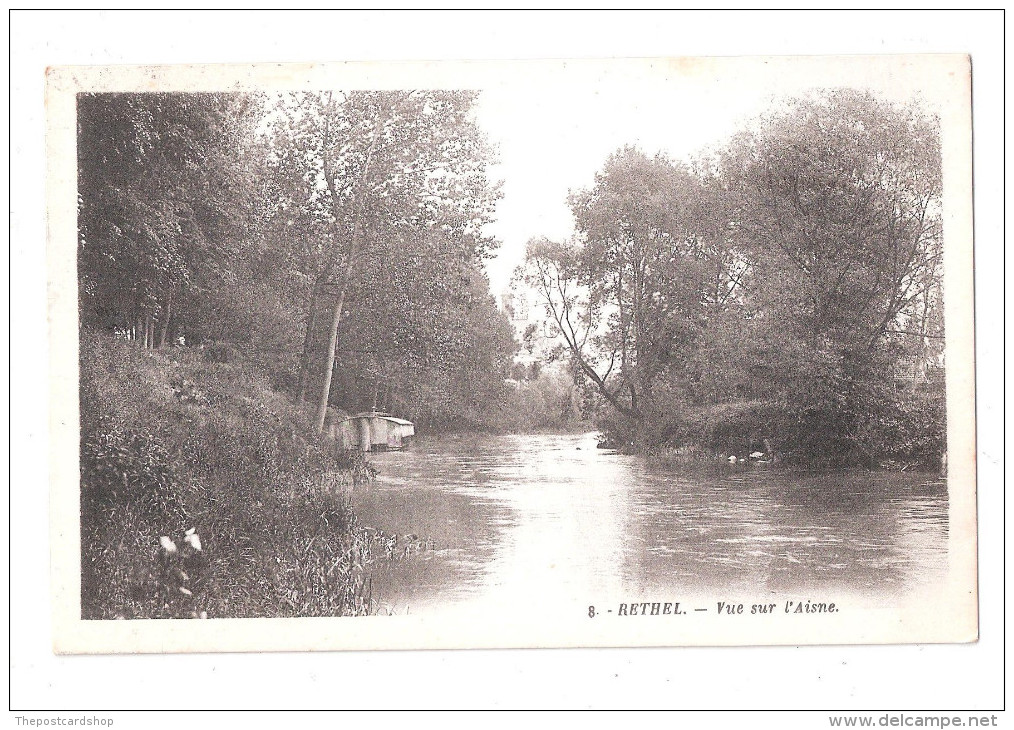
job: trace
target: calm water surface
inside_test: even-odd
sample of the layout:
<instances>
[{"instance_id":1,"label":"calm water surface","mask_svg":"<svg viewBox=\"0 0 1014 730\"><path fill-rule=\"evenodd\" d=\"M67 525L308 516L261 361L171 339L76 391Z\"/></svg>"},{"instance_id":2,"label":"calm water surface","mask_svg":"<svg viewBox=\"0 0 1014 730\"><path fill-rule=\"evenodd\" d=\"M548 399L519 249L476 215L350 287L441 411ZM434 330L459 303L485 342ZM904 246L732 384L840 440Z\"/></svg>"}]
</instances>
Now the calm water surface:
<instances>
[{"instance_id":1,"label":"calm water surface","mask_svg":"<svg viewBox=\"0 0 1014 730\"><path fill-rule=\"evenodd\" d=\"M376 483L353 496L363 523L391 533L414 534L433 542L433 548L379 563L374 576L373 597L389 611L423 613L469 602L546 602L621 595L632 599L721 594L760 597L808 591L821 595L863 595L886 603L903 594L931 588L947 571L947 496L945 482L932 476L894 473L804 473L743 465L688 469L595 449L595 435L464 436L421 439L408 450L371 456L380 473Z\"/></svg>"}]
</instances>

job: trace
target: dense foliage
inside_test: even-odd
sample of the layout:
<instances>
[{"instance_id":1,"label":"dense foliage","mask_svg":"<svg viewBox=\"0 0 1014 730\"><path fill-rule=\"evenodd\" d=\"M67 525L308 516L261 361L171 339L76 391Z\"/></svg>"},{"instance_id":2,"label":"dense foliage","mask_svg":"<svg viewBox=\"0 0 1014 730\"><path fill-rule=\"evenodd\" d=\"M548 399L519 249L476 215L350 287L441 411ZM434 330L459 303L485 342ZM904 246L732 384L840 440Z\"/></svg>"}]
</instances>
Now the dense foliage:
<instances>
[{"instance_id":1,"label":"dense foliage","mask_svg":"<svg viewBox=\"0 0 1014 730\"><path fill-rule=\"evenodd\" d=\"M79 276L81 335L82 610L86 618L134 618L352 614L372 612L368 571L372 549L349 506L346 488L371 474L365 464L317 434L328 403L354 411L380 405L429 425L497 427L510 393L504 384L515 348L510 325L495 305L480 264L495 242L482 232L498 194L484 176L489 154L470 116L474 93L415 91L300 94L272 98L245 94L89 94L78 97ZM309 394L317 408L302 407Z\"/></svg>"},{"instance_id":2,"label":"dense foliage","mask_svg":"<svg viewBox=\"0 0 1014 730\"><path fill-rule=\"evenodd\" d=\"M531 241L525 279L538 292L580 371L607 405L602 419L615 441L639 448L702 446L726 453L762 452L821 462L933 461L943 450L942 329L939 135L936 124L912 107L894 107L866 94L838 92L791 103L692 168L627 147L610 156L592 187L571 196L578 236L571 242Z\"/></svg>"},{"instance_id":3,"label":"dense foliage","mask_svg":"<svg viewBox=\"0 0 1014 730\"><path fill-rule=\"evenodd\" d=\"M504 382L514 351L513 333L491 296L481 265L496 243L484 232L499 193L484 174L490 154L471 116L474 92L392 91L284 95L272 98L242 94L90 94L79 97L79 271L82 325L116 332L151 349L175 344L240 347L268 371L275 385L317 405L318 429L327 404L358 411L378 404L426 423L490 424L486 404L507 398Z\"/></svg>"},{"instance_id":4,"label":"dense foliage","mask_svg":"<svg viewBox=\"0 0 1014 730\"><path fill-rule=\"evenodd\" d=\"M307 283L304 346L299 367L298 399L310 392L317 393L316 421L320 429L329 402L355 408L351 394L332 391L332 382L342 369L349 378L371 379L388 387L398 382L386 374L406 351L406 336L413 352L424 348L452 369L459 370L458 345L441 330L413 320L412 299L443 293L442 309L455 303L445 294L481 275L480 263L495 244L482 230L491 217L497 193L485 177L488 154L483 138L470 116L475 93L417 90L290 95L280 99L271 116L271 169L275 180L276 217L299 242L297 272ZM489 331L497 332L490 306L465 336L479 341ZM462 296L463 309L447 323L472 315L472 296ZM354 364L345 356L352 352L360 356ZM405 358L405 371L414 365Z\"/></svg>"},{"instance_id":5,"label":"dense foliage","mask_svg":"<svg viewBox=\"0 0 1014 730\"><path fill-rule=\"evenodd\" d=\"M640 451L669 450L694 458L757 455L826 464L932 464L944 450L941 168L938 124L914 107L899 107L865 94L841 91L790 102L693 166L625 146L608 158L591 186L569 197L577 234L567 242L533 239L515 285L538 294L551 328L494 301L482 265L498 244L488 233L499 191L486 176L492 155L473 117L473 91L398 90L283 94L83 94L78 99L78 255L81 344L82 607L85 618L357 614L372 611L368 575L372 548L344 496L348 485L371 476L369 466L320 436L328 408L385 410L414 420L420 429L582 429L592 417L615 445Z\"/></svg>"},{"instance_id":6,"label":"dense foliage","mask_svg":"<svg viewBox=\"0 0 1014 730\"><path fill-rule=\"evenodd\" d=\"M192 347L153 352L109 335L83 330L81 342L81 454L82 610L84 618L158 618L345 615L372 612L367 572L373 554L350 508L347 493L356 481L370 476L362 467L339 461L333 447L310 433L308 420L292 411L290 398L273 390L256 364L243 357L228 363ZM192 528L201 537L204 563L190 572L184 591L167 581L157 555L160 537L181 538Z\"/></svg>"},{"instance_id":7,"label":"dense foliage","mask_svg":"<svg viewBox=\"0 0 1014 730\"><path fill-rule=\"evenodd\" d=\"M274 386L314 414L310 426L320 428L328 404L351 412L375 407L441 428L564 428L594 414L616 442L640 448L699 446L718 452L772 451L807 459L913 462L935 459L943 447L940 157L937 124L919 111L844 90L787 103L711 156L688 165L626 147L609 157L591 186L570 196L578 235L569 242L534 240L529 244L526 283L540 294L571 363L543 374L512 371L516 333L490 295L482 264L497 244L487 233L499 192L485 174L492 156L472 115L475 92L417 90L302 94L85 94L78 99L80 321L155 350L176 343L202 346L210 359L256 361ZM128 443L147 453L132 434L112 435L104 448Z\"/></svg>"},{"instance_id":8,"label":"dense foliage","mask_svg":"<svg viewBox=\"0 0 1014 730\"><path fill-rule=\"evenodd\" d=\"M204 94L81 94L78 100L79 276L83 324L126 332L150 346L161 346L178 335L198 339L206 335L208 299L218 293L219 303L228 299L222 289L238 275L236 241L244 236L253 210L251 173L256 174L256 158L252 158L251 135L258 99L244 95Z\"/></svg>"}]
</instances>

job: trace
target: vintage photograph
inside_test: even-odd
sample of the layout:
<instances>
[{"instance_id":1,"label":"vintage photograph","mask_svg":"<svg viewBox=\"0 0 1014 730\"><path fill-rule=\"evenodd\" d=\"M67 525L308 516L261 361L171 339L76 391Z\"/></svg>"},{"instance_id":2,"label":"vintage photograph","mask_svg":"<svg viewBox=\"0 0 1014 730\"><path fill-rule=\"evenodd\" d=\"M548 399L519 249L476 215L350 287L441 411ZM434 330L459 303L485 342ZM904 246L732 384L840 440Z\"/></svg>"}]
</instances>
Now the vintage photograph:
<instances>
[{"instance_id":1,"label":"vintage photograph","mask_svg":"<svg viewBox=\"0 0 1014 730\"><path fill-rule=\"evenodd\" d=\"M64 356L55 368L53 520L58 652L545 646L958 642L977 638L972 286L970 66L965 56L882 56L276 66L57 68L48 77L52 343Z\"/></svg>"}]
</instances>

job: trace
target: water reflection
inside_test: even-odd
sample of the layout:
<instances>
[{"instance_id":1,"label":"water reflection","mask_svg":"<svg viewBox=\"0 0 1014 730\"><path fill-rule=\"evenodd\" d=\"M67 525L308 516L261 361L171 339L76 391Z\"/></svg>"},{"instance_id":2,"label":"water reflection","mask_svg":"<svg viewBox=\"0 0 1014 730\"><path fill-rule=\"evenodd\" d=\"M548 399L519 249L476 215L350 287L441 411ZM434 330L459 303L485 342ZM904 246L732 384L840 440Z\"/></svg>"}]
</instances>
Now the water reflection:
<instances>
[{"instance_id":1,"label":"water reflection","mask_svg":"<svg viewBox=\"0 0 1014 730\"><path fill-rule=\"evenodd\" d=\"M410 450L373 456L381 473L375 485L356 494L357 509L364 523L401 534L413 533L432 539L436 548L380 565L374 576L374 596L395 610L421 612L464 601L552 601L627 593L641 595L758 595L813 590L872 595L883 599L930 586L947 570L947 504L945 484L920 475L868 473L789 473L781 470L725 466L704 470L688 470L596 450L594 436L541 436L452 437L421 441Z\"/></svg>"}]
</instances>

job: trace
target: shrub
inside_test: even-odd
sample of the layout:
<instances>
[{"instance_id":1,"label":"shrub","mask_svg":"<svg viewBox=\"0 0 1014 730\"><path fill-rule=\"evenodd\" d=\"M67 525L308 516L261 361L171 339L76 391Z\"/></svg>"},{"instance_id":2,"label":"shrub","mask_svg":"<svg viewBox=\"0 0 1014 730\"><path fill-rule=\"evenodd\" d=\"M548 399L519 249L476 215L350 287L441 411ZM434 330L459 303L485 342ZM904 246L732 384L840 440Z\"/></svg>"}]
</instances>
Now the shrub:
<instances>
[{"instance_id":1,"label":"shrub","mask_svg":"<svg viewBox=\"0 0 1014 730\"><path fill-rule=\"evenodd\" d=\"M750 400L722 403L705 410L702 421L702 431L706 436L705 445L717 452L738 453L752 450L768 440L775 449L791 448L792 418L785 404L777 401Z\"/></svg>"},{"instance_id":2,"label":"shrub","mask_svg":"<svg viewBox=\"0 0 1014 730\"><path fill-rule=\"evenodd\" d=\"M147 514L159 519L170 528L178 530L184 527L187 517L170 464L168 452L149 435L124 431L112 425L82 435L80 468L82 492L82 509L91 514L115 504L132 504Z\"/></svg>"},{"instance_id":3,"label":"shrub","mask_svg":"<svg viewBox=\"0 0 1014 730\"><path fill-rule=\"evenodd\" d=\"M239 359L239 351L235 346L227 342L212 342L203 346L203 354L206 361L218 363L233 363Z\"/></svg>"},{"instance_id":4,"label":"shrub","mask_svg":"<svg viewBox=\"0 0 1014 730\"><path fill-rule=\"evenodd\" d=\"M289 616L335 616L369 612L370 543L363 539L347 492L373 476L362 454L336 454L331 443L311 432L307 414L294 409L286 397L272 389L262 370L235 350L236 359L224 363L184 348L155 352L83 329L81 347L82 612L85 618L151 618ZM179 542L190 528L200 535L206 564L199 582L170 583L160 562L160 537Z\"/></svg>"},{"instance_id":5,"label":"shrub","mask_svg":"<svg viewBox=\"0 0 1014 730\"><path fill-rule=\"evenodd\" d=\"M940 464L941 457L946 448L946 405L943 389L899 394L898 398L876 420L872 421L863 436L869 450L879 456L880 462L905 468L917 465L924 468L937 468Z\"/></svg>"}]
</instances>

